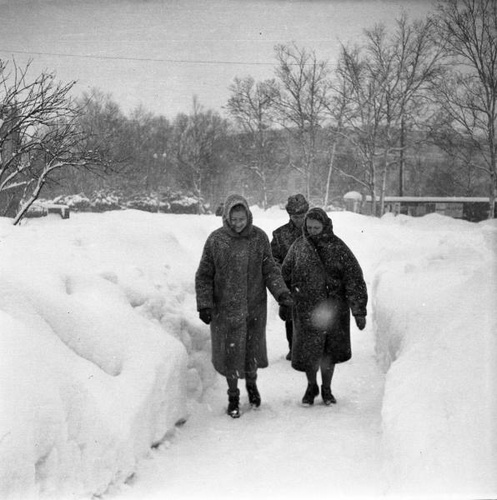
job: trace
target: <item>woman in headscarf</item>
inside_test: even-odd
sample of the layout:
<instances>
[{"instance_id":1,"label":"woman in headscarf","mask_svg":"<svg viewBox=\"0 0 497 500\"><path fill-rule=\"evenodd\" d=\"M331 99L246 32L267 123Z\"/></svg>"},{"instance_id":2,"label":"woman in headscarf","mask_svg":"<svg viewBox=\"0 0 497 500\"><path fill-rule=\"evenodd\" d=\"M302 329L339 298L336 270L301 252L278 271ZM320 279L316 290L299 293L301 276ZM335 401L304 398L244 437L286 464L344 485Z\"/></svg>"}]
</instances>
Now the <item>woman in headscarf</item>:
<instances>
[{"instance_id":1,"label":"woman in headscarf","mask_svg":"<svg viewBox=\"0 0 497 500\"><path fill-rule=\"evenodd\" d=\"M335 364L347 361L351 358L350 325L350 312L354 317L358 328L362 330L366 324L367 291L361 267L352 252L344 242L334 234L332 222L324 210L317 208L312 208L307 212L304 223L303 234L291 247L282 265L282 274L291 291L294 300L293 317L292 368L306 373L308 385L302 401L303 405L312 405L319 392L317 381L317 374L320 369L322 378L321 393L323 401L326 405L337 402L331 391L331 385Z\"/></svg>"},{"instance_id":2,"label":"woman in headscarf","mask_svg":"<svg viewBox=\"0 0 497 500\"><path fill-rule=\"evenodd\" d=\"M206 241L196 276L197 309L201 320L210 325L212 344L212 362L217 372L226 377L228 385L228 414L234 418L240 417L238 379L245 379L250 404L254 407L260 406L261 398L256 384L257 370L268 366L266 339L267 301L266 287L279 303L288 306L293 304L290 293L282 278L280 269L272 257L269 239L263 230L253 225L252 214L244 197L231 194L224 203L223 226L210 234Z\"/></svg>"}]
</instances>

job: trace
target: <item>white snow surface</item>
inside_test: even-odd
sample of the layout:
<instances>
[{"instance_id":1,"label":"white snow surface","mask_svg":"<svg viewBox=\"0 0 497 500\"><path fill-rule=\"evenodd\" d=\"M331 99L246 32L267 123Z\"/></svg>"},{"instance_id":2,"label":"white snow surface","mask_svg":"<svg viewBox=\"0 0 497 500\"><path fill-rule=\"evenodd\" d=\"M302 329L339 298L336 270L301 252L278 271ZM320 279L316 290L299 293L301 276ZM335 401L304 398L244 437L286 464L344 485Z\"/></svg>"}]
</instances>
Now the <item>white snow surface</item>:
<instances>
[{"instance_id":1,"label":"white snow surface","mask_svg":"<svg viewBox=\"0 0 497 500\"><path fill-rule=\"evenodd\" d=\"M207 235L221 224L220 217L147 213L131 210L98 214L73 214L65 221L56 214L13 227L9 218L0 221L0 499L81 499L99 497L107 500L209 498L497 498L497 220L473 224L433 214L420 218L387 216L377 219L346 212L330 212L336 233L352 248L364 270L370 296L367 329L360 331L352 325L353 359L336 367L332 388L338 403L326 408L318 395L314 406L306 408L299 404L306 387L305 374L293 370L286 359L287 343L275 300L270 297L267 332L270 367L258 372L262 406L251 411L242 382L242 418L232 419L226 415L226 381L211 368L209 328L198 319L195 302L194 276ZM265 212L253 206L254 224L270 233L288 220L286 212L275 207Z\"/></svg>"}]
</instances>

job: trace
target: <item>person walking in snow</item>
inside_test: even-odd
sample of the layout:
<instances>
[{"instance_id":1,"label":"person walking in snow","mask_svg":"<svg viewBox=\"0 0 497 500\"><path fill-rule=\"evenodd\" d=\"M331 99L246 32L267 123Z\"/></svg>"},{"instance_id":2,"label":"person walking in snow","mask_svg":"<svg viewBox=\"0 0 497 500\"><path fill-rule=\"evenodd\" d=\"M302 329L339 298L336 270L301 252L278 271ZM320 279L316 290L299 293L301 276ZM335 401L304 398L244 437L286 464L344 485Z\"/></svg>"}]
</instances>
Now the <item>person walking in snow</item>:
<instances>
[{"instance_id":1,"label":"person walking in snow","mask_svg":"<svg viewBox=\"0 0 497 500\"><path fill-rule=\"evenodd\" d=\"M279 227L272 233L271 248L274 259L281 266L287 254L290 247L296 239L302 235L302 229L305 215L309 208L309 204L306 199L302 194L296 194L289 197L285 208L290 218L289 222ZM279 311L279 316L285 323L285 328L289 349L286 359L290 361L292 347L293 325L291 315L291 310L284 306L280 306Z\"/></svg>"},{"instance_id":2,"label":"person walking in snow","mask_svg":"<svg viewBox=\"0 0 497 500\"><path fill-rule=\"evenodd\" d=\"M217 372L226 377L228 386L228 414L234 418L240 417L238 380L245 378L249 401L252 407L260 407L261 397L256 384L257 370L268 366L266 339L267 301L267 289L281 305L291 306L293 302L289 291L283 280L280 269L272 257L269 239L263 230L253 225L253 218L246 199L239 195L231 195L226 199L222 217L223 225L208 236L195 277L197 308L201 320L210 326L212 343L212 362Z\"/></svg>"},{"instance_id":3,"label":"person walking in snow","mask_svg":"<svg viewBox=\"0 0 497 500\"><path fill-rule=\"evenodd\" d=\"M291 247L282 265L283 277L291 291L295 303L292 309L293 319L293 339L291 363L294 370L306 372L308 386L302 400L303 405L312 405L319 392L317 381L317 372L321 371L321 393L324 404L329 405L337 402L330 389L336 363L347 362L351 357L350 324L350 312L354 316L357 326L361 331L366 325L366 309L368 297L362 270L355 256L345 243L334 234L332 222L324 210L312 207L306 214L303 229L303 234Z\"/></svg>"}]
</instances>

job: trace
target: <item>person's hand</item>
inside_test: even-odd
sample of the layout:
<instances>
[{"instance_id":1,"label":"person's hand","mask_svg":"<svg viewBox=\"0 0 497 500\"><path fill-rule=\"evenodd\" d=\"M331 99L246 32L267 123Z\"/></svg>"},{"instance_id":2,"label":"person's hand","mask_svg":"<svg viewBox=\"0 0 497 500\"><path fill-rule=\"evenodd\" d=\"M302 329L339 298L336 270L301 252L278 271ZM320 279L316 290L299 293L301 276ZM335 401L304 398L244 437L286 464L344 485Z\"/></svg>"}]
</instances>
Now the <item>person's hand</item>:
<instances>
[{"instance_id":1,"label":"person's hand","mask_svg":"<svg viewBox=\"0 0 497 500\"><path fill-rule=\"evenodd\" d=\"M291 318L291 308L288 307L280 304L278 313L281 320L286 321Z\"/></svg>"},{"instance_id":2,"label":"person's hand","mask_svg":"<svg viewBox=\"0 0 497 500\"><path fill-rule=\"evenodd\" d=\"M209 325L212 319L212 312L210 308L204 308L199 311L199 317L205 324Z\"/></svg>"},{"instance_id":3,"label":"person's hand","mask_svg":"<svg viewBox=\"0 0 497 500\"><path fill-rule=\"evenodd\" d=\"M284 292L279 296L278 300L278 304L281 306L292 307L294 304L292 297L290 293L291 292Z\"/></svg>"},{"instance_id":4,"label":"person's hand","mask_svg":"<svg viewBox=\"0 0 497 500\"><path fill-rule=\"evenodd\" d=\"M359 330L363 330L365 328L366 324L366 317L362 316L355 316L355 318L356 324L359 329Z\"/></svg>"}]
</instances>

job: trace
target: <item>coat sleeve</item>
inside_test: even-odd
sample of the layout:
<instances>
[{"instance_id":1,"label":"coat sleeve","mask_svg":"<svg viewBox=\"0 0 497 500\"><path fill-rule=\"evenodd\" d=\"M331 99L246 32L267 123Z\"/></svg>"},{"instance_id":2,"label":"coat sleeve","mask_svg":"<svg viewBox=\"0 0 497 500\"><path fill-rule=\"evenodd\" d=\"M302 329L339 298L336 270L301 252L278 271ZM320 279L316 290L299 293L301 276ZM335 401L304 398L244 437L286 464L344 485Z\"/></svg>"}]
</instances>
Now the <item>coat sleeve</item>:
<instances>
[{"instance_id":1,"label":"coat sleeve","mask_svg":"<svg viewBox=\"0 0 497 500\"><path fill-rule=\"evenodd\" d=\"M275 261L278 265L281 265L284 259L284 258L281 246L279 239L278 233L279 232L275 231L272 234L272 239L270 244L271 246L271 250L273 257Z\"/></svg>"},{"instance_id":2,"label":"coat sleeve","mask_svg":"<svg viewBox=\"0 0 497 500\"><path fill-rule=\"evenodd\" d=\"M212 240L210 236L205 243L201 259L195 277L195 283L197 306L197 310L200 311L201 309L208 308L212 309L214 305L214 287L215 265L213 257Z\"/></svg>"},{"instance_id":3,"label":"coat sleeve","mask_svg":"<svg viewBox=\"0 0 497 500\"><path fill-rule=\"evenodd\" d=\"M344 265L343 280L346 298L353 316L367 316L367 307L368 297L366 285L361 267L355 256L345 243L344 242L342 248Z\"/></svg>"},{"instance_id":4,"label":"coat sleeve","mask_svg":"<svg viewBox=\"0 0 497 500\"><path fill-rule=\"evenodd\" d=\"M278 265L273 257L269 240L266 234L262 232L261 236L263 247L263 255L262 270L265 284L267 288L276 300L277 300L283 292L289 292L289 291L283 280L281 273L280 266Z\"/></svg>"},{"instance_id":5,"label":"coat sleeve","mask_svg":"<svg viewBox=\"0 0 497 500\"><path fill-rule=\"evenodd\" d=\"M284 260L283 261L281 271L282 269L282 276L288 288L292 287L291 286L291 280L293 265L295 251L294 253L294 245L292 245L289 250Z\"/></svg>"}]
</instances>

